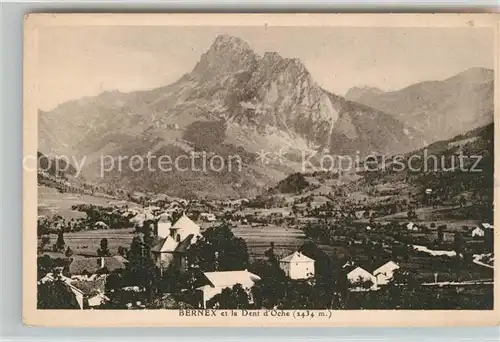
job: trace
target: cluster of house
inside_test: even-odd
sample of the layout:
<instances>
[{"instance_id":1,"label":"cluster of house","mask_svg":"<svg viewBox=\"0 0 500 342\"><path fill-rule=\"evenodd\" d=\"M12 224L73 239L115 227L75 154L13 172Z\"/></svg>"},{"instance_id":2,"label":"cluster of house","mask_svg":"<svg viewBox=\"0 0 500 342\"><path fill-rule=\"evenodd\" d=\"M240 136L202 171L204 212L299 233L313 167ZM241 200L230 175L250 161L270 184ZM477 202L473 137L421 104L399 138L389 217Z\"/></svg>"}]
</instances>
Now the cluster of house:
<instances>
[{"instance_id":1,"label":"cluster of house","mask_svg":"<svg viewBox=\"0 0 500 342\"><path fill-rule=\"evenodd\" d=\"M257 275L252 273L247 270L208 272L203 273L207 284L197 288L200 294L200 306L207 307L207 302L226 288L231 288L239 283L247 293L251 299L251 289L255 283L262 279ZM284 271L287 276L292 279L307 279L313 277L315 273L314 264L314 260L299 252L295 252L279 261L280 268Z\"/></svg>"},{"instance_id":2,"label":"cluster of house","mask_svg":"<svg viewBox=\"0 0 500 342\"><path fill-rule=\"evenodd\" d=\"M392 261L388 261L376 268L371 272L367 270L368 266L364 268L355 264L349 261L342 267L347 274L347 279L350 284L350 291L361 291L378 290L382 286L387 285L393 278L395 271L400 268L398 264Z\"/></svg>"},{"instance_id":3,"label":"cluster of house","mask_svg":"<svg viewBox=\"0 0 500 342\"><path fill-rule=\"evenodd\" d=\"M481 223L481 224L471 228L467 232L463 232L470 237L478 239L484 238L488 231L492 232L494 226L488 223ZM412 222L408 222L405 227L407 231L414 232L419 232L423 229L420 226ZM455 237L455 231L444 231L442 234L443 241L454 241ZM367 226L366 229L367 231L372 230L371 226Z\"/></svg>"},{"instance_id":4,"label":"cluster of house","mask_svg":"<svg viewBox=\"0 0 500 342\"><path fill-rule=\"evenodd\" d=\"M55 270L56 274L50 272L38 281L39 285L48 282L52 282L57 278L62 280L69 288L74 295L80 309L91 309L99 306L110 299L105 295L106 273L111 272L117 269L124 269L128 261L121 256L117 256L90 258L78 257L72 258L68 266L68 270L69 276L63 275L63 269L59 268ZM99 272L103 270L107 270L107 272Z\"/></svg>"},{"instance_id":5,"label":"cluster of house","mask_svg":"<svg viewBox=\"0 0 500 342\"><path fill-rule=\"evenodd\" d=\"M173 268L182 272L188 270L187 257L188 247L195 243L201 236L200 226L184 214L172 224L170 213L163 213L160 217L156 227L155 242L151 250L152 257L157 267L162 270ZM106 274L116 269L125 268L127 260L120 256L87 258L73 258L69 266L70 277L61 276L64 281L75 295L79 304L82 309L96 307L108 300L105 294L104 288L106 280ZM232 271L226 271L204 272L204 284L196 289L199 296L199 307L206 307L209 300L226 288L230 288L239 283L250 295L250 290L254 284L260 280L259 276L246 270L236 270ZM376 290L379 286L387 284L393 276L394 271L400 267L396 263L389 261L371 272L362 267L347 263L344 267L347 273L347 279L353 286L353 290ZM279 266L290 279L308 279L315 276L315 260L296 250L291 254L279 260ZM54 275L48 274L39 282L53 281ZM105 268L109 272L99 272ZM368 287L362 284L370 283Z\"/></svg>"},{"instance_id":6,"label":"cluster of house","mask_svg":"<svg viewBox=\"0 0 500 342\"><path fill-rule=\"evenodd\" d=\"M246 270L242 271L208 272L204 273L207 284L196 289L200 292L200 302L201 306L206 307L208 301L221 292L225 288L231 288L238 283L245 289L251 298L251 287L262 278ZM350 284L350 291L376 291L382 286L386 285L390 282L399 266L394 261L388 261L371 272L359 266L356 266L351 263L347 263L344 268L347 273L347 279ZM280 260L280 267L290 279L307 279L314 276L314 265L315 261L299 252L295 252Z\"/></svg>"},{"instance_id":7,"label":"cluster of house","mask_svg":"<svg viewBox=\"0 0 500 342\"><path fill-rule=\"evenodd\" d=\"M156 266L163 270L172 267L180 271L184 271L188 268L186 255L187 249L190 245L195 243L201 236L200 227L186 215L184 214L172 225L169 214L165 214L160 219L157 226L157 241L151 250ZM205 272L204 279L206 284L197 288L200 295L200 306L206 307L207 302L216 295L222 292L223 288L232 288L235 284L240 284L250 293L251 287L261 278L247 270L236 270L234 271L227 271ZM280 266L288 277L292 279L306 279L314 276L314 260L299 252L295 252L279 261Z\"/></svg>"}]
</instances>

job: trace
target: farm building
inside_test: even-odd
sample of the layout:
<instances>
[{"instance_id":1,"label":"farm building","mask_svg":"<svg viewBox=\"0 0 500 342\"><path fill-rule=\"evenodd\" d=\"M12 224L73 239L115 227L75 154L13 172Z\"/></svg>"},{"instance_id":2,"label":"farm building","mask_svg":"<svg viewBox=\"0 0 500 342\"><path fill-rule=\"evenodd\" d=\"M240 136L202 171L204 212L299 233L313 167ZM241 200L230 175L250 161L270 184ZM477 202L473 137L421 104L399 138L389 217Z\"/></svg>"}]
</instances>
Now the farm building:
<instances>
[{"instance_id":1,"label":"farm building","mask_svg":"<svg viewBox=\"0 0 500 342\"><path fill-rule=\"evenodd\" d=\"M417 231L419 230L418 226L413 223L414 222L409 222L406 226L407 230L412 231Z\"/></svg>"},{"instance_id":2,"label":"farm building","mask_svg":"<svg viewBox=\"0 0 500 342\"><path fill-rule=\"evenodd\" d=\"M94 229L98 229L96 230L103 229L109 229L109 226L105 223L103 221L99 221L94 224Z\"/></svg>"},{"instance_id":3,"label":"farm building","mask_svg":"<svg viewBox=\"0 0 500 342\"><path fill-rule=\"evenodd\" d=\"M195 243L200 236L200 227L187 216L184 214L172 225L166 221L158 225L158 242L151 248L151 252L156 265L162 269L165 269L171 266L178 270L184 271L187 268L185 254L189 246Z\"/></svg>"},{"instance_id":4,"label":"farm building","mask_svg":"<svg viewBox=\"0 0 500 342\"><path fill-rule=\"evenodd\" d=\"M483 230L484 229L492 229L494 228L493 225L492 225L488 223L482 223Z\"/></svg>"},{"instance_id":5,"label":"farm building","mask_svg":"<svg viewBox=\"0 0 500 342\"><path fill-rule=\"evenodd\" d=\"M359 266L352 266L351 265L343 267L347 272L347 279L350 284L350 291L364 291L377 290L377 278L371 273L363 268Z\"/></svg>"},{"instance_id":6,"label":"farm building","mask_svg":"<svg viewBox=\"0 0 500 342\"><path fill-rule=\"evenodd\" d=\"M73 281L70 285L71 289L79 303L82 302L83 306L82 309L89 309L97 307L109 300L109 299L105 294L105 285L106 283L105 278L100 277L91 281Z\"/></svg>"},{"instance_id":7,"label":"farm building","mask_svg":"<svg viewBox=\"0 0 500 342\"><path fill-rule=\"evenodd\" d=\"M377 285L384 285L388 284L390 280L392 280L394 273L395 270L399 269L399 265L393 261L389 261L384 264L375 270L373 273L377 280Z\"/></svg>"},{"instance_id":8,"label":"farm building","mask_svg":"<svg viewBox=\"0 0 500 342\"><path fill-rule=\"evenodd\" d=\"M314 276L315 272L314 265L315 261L301 253L296 251L290 255L280 260L280 268L284 271L286 275L292 279L306 279Z\"/></svg>"},{"instance_id":9,"label":"farm building","mask_svg":"<svg viewBox=\"0 0 500 342\"><path fill-rule=\"evenodd\" d=\"M443 233L442 237L444 242L451 242L455 241L455 233L453 232L443 232Z\"/></svg>"},{"instance_id":10,"label":"farm building","mask_svg":"<svg viewBox=\"0 0 500 342\"><path fill-rule=\"evenodd\" d=\"M208 301L218 294L222 292L223 289L228 288L232 288L234 285L239 284L246 290L251 298L251 293L250 291L254 284L262 278L246 270L243 271L234 271L212 272L205 272L203 280L206 284L196 289L200 296L200 306L206 308Z\"/></svg>"},{"instance_id":11,"label":"farm building","mask_svg":"<svg viewBox=\"0 0 500 342\"><path fill-rule=\"evenodd\" d=\"M105 289L106 279L102 277L90 280L77 280L69 278L60 274L56 277L60 279L67 285L67 287L71 290L80 309L90 309L95 308L110 300L105 294ZM53 273L49 273L38 282L40 283L53 282L56 278Z\"/></svg>"},{"instance_id":12,"label":"farm building","mask_svg":"<svg viewBox=\"0 0 500 342\"><path fill-rule=\"evenodd\" d=\"M484 237L485 233L485 231L479 227L476 227L473 231L472 229L471 236L474 237Z\"/></svg>"},{"instance_id":13,"label":"farm building","mask_svg":"<svg viewBox=\"0 0 500 342\"><path fill-rule=\"evenodd\" d=\"M201 213L199 218L207 222L212 222L216 220L216 216L212 213Z\"/></svg>"},{"instance_id":14,"label":"farm building","mask_svg":"<svg viewBox=\"0 0 500 342\"><path fill-rule=\"evenodd\" d=\"M70 275L78 277L84 279L90 278L91 276L96 274L100 271L105 269L109 272L119 269L124 269L126 266L127 260L121 256L117 255L117 256L104 257L90 258L85 258L81 257L73 258L70 263L68 268Z\"/></svg>"}]
</instances>

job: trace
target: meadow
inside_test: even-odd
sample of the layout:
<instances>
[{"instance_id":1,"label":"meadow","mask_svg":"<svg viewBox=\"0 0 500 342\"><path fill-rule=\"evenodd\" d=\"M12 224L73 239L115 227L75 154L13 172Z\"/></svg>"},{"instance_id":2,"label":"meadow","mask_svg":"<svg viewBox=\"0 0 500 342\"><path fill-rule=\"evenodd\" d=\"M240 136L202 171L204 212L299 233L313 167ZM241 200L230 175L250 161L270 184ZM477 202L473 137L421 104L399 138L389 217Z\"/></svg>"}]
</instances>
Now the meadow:
<instances>
[{"instance_id":1,"label":"meadow","mask_svg":"<svg viewBox=\"0 0 500 342\"><path fill-rule=\"evenodd\" d=\"M100 243L101 239L106 238L108 241L108 247L112 255L117 254L119 245L128 249L129 249L134 235L134 228L128 229L100 230L94 230L64 233L64 240L67 247L70 247L74 254L89 256L97 256L97 251L100 247ZM55 243L57 239L57 234L51 234L50 237L51 240L49 246Z\"/></svg>"},{"instance_id":2,"label":"meadow","mask_svg":"<svg viewBox=\"0 0 500 342\"><path fill-rule=\"evenodd\" d=\"M375 222L384 223L394 222L400 224L405 224L409 222L424 225L430 228L430 224L434 223L436 227L443 225L447 226L447 231L453 232L458 231L461 233L463 226L474 227L482 223L478 220L464 219L456 216L456 213L459 212L459 206L438 206L436 207L424 207L416 210L417 218L412 220L408 218L407 212L402 212L394 214L375 218ZM356 220L359 222L368 223L369 219Z\"/></svg>"},{"instance_id":3,"label":"meadow","mask_svg":"<svg viewBox=\"0 0 500 342\"><path fill-rule=\"evenodd\" d=\"M75 205L82 204L91 204L101 206L108 206L119 201L107 198L94 196L90 195L83 195L71 193L61 193L53 188L42 186L38 186L38 215L43 215L48 216L59 215L65 218L71 219L72 218L85 217L85 213L70 209ZM130 207L139 207L139 205L135 203L126 201L120 201L120 204L126 204Z\"/></svg>"},{"instance_id":4,"label":"meadow","mask_svg":"<svg viewBox=\"0 0 500 342\"><path fill-rule=\"evenodd\" d=\"M306 236L302 230L295 228L272 225L238 225L237 227L233 227L232 230L235 236L242 238L246 241L250 256L252 259L264 258L264 252L270 248L270 243L274 241L275 247L275 252L277 256L282 257L292 253L306 241Z\"/></svg>"}]
</instances>

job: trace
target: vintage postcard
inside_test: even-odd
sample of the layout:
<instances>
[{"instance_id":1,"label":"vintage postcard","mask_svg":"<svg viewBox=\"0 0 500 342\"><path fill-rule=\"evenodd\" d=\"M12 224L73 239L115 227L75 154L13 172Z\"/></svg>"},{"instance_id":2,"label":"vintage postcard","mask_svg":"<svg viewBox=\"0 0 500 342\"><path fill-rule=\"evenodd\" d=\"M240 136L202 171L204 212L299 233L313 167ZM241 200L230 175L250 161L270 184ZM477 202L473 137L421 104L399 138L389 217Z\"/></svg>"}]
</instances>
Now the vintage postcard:
<instances>
[{"instance_id":1,"label":"vintage postcard","mask_svg":"<svg viewBox=\"0 0 500 342\"><path fill-rule=\"evenodd\" d=\"M24 84L24 138L23 316L26 325L43 326L482 326L500 324L495 252L498 248L493 205L496 192L494 119L498 114L498 16L489 14L32 14L25 17Z\"/></svg>"}]
</instances>

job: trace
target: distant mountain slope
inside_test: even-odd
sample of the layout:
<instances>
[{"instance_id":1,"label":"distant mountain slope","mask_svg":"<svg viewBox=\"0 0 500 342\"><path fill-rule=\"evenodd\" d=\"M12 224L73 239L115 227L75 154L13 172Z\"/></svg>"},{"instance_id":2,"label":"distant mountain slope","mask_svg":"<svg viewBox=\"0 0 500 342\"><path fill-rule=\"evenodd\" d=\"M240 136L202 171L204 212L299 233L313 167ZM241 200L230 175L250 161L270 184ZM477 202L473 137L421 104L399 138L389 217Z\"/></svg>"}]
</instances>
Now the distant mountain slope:
<instances>
[{"instance_id":1,"label":"distant mountain slope","mask_svg":"<svg viewBox=\"0 0 500 342\"><path fill-rule=\"evenodd\" d=\"M418 189L422 192L428 189L432 189L433 196L439 197L443 200L448 200L464 194L485 199L486 203L493 204L494 178L494 125L492 123L457 136L451 139L436 142L425 147L398 157L401 164L396 164L393 158L376 171L364 172L361 183L367 186L403 182ZM459 160L462 154L462 162Z\"/></svg>"},{"instance_id":2,"label":"distant mountain slope","mask_svg":"<svg viewBox=\"0 0 500 342\"><path fill-rule=\"evenodd\" d=\"M488 124L493 121L493 110L494 76L493 70L482 68L472 68L442 81L429 81L418 83L397 91L387 92L367 87L350 89L346 95L347 99L358 102L391 114L409 126L414 127L422 133L428 142L450 138L465 131Z\"/></svg>"}]
</instances>

